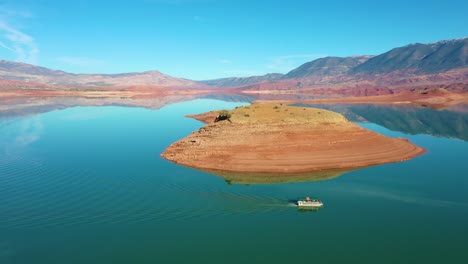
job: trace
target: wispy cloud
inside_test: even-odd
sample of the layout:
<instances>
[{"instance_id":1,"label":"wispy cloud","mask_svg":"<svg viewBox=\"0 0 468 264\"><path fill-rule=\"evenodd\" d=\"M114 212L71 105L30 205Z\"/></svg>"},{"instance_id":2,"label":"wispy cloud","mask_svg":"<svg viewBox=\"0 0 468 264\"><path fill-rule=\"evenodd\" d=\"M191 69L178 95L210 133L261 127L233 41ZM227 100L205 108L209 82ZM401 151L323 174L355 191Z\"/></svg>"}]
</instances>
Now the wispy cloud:
<instances>
[{"instance_id":1,"label":"wispy cloud","mask_svg":"<svg viewBox=\"0 0 468 264\"><path fill-rule=\"evenodd\" d=\"M18 135L15 139L16 143L23 146L28 145L40 139L42 133L44 129L44 127L42 121L40 117L35 117L24 121L21 126Z\"/></svg>"},{"instance_id":2,"label":"wispy cloud","mask_svg":"<svg viewBox=\"0 0 468 264\"><path fill-rule=\"evenodd\" d=\"M0 47L4 48L12 52L15 52L15 50L7 45L1 41L0 42Z\"/></svg>"},{"instance_id":3,"label":"wispy cloud","mask_svg":"<svg viewBox=\"0 0 468 264\"><path fill-rule=\"evenodd\" d=\"M33 16L27 12L21 12L10 10L0 9L0 47L9 51L16 55L16 60L19 61L33 64L37 64L38 54L39 56L39 50L38 46L33 37L24 32L20 31L19 29L14 27L10 24L8 20L16 17L25 18Z\"/></svg>"},{"instance_id":4,"label":"wispy cloud","mask_svg":"<svg viewBox=\"0 0 468 264\"><path fill-rule=\"evenodd\" d=\"M273 71L282 72L287 72L309 61L327 56L324 54L295 54L293 55L277 56L272 59L270 64L266 65L266 69L267 68Z\"/></svg>"},{"instance_id":5,"label":"wispy cloud","mask_svg":"<svg viewBox=\"0 0 468 264\"><path fill-rule=\"evenodd\" d=\"M83 67L83 66L87 67L94 66L101 66L106 65L105 61L93 58L85 57L65 56L57 58L57 61L70 65Z\"/></svg>"}]
</instances>

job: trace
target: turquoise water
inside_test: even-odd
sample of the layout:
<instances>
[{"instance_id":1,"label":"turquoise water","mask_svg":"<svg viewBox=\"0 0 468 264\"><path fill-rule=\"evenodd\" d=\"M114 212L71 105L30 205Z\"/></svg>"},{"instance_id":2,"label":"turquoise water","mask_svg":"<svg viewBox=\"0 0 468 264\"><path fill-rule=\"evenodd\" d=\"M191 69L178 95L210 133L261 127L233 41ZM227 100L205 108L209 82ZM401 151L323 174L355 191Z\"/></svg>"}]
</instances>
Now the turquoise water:
<instances>
[{"instance_id":1,"label":"turquoise water","mask_svg":"<svg viewBox=\"0 0 468 264\"><path fill-rule=\"evenodd\" d=\"M160 153L170 144L202 126L201 122L185 118L185 114L238 106L245 103L205 99L173 104L157 110L114 106L96 107L76 107L19 117L0 119L0 263L313 263L465 263L468 259L468 143L457 137L410 132L406 134L390 126L392 115L386 115L387 123L366 122L359 125L393 137L405 137L428 150L426 154L406 162L377 166L350 172L331 180L277 184L227 184L223 178L174 164L160 158ZM326 205L317 212L300 212L287 201L306 195L318 196ZM453 125L459 127L460 118L455 118ZM405 117L416 118L413 114Z\"/></svg>"}]
</instances>

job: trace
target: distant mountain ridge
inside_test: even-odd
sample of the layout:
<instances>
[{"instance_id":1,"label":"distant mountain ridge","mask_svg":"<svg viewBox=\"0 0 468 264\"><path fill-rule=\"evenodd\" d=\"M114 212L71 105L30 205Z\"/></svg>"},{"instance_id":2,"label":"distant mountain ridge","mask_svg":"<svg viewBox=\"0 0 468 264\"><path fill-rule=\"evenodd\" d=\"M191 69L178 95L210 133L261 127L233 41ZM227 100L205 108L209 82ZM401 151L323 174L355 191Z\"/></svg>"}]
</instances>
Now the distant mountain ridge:
<instances>
[{"instance_id":1,"label":"distant mountain ridge","mask_svg":"<svg viewBox=\"0 0 468 264\"><path fill-rule=\"evenodd\" d=\"M373 56L365 56L339 57L329 57L321 58L308 62L293 70L287 73L283 78L296 78L305 77L311 75L327 75L331 76L345 73L357 66L365 62Z\"/></svg>"},{"instance_id":2,"label":"distant mountain ridge","mask_svg":"<svg viewBox=\"0 0 468 264\"><path fill-rule=\"evenodd\" d=\"M130 86L135 85L142 86L181 87L202 87L203 85L194 81L182 78L178 78L163 74L158 71L149 71L132 73L110 74L75 74L57 70L52 70L47 68L19 62L13 62L4 60L0 60L0 79L27 82L31 82L43 84L63 86Z\"/></svg>"},{"instance_id":3,"label":"distant mountain ridge","mask_svg":"<svg viewBox=\"0 0 468 264\"><path fill-rule=\"evenodd\" d=\"M398 71L412 70L416 73L434 73L459 68L468 67L468 38L447 40L426 44L416 43L393 49L380 55L374 57L352 69L349 73L354 74L360 73L375 74L388 73Z\"/></svg>"},{"instance_id":4,"label":"distant mountain ridge","mask_svg":"<svg viewBox=\"0 0 468 264\"><path fill-rule=\"evenodd\" d=\"M0 60L0 71L5 72L23 74L35 75L58 76L66 75L69 74L63 71L56 70L52 70L47 68L20 62L15 62L3 60Z\"/></svg>"},{"instance_id":5,"label":"distant mountain ridge","mask_svg":"<svg viewBox=\"0 0 468 264\"><path fill-rule=\"evenodd\" d=\"M393 49L377 56L365 55L345 57L330 57L320 58L303 64L287 73L277 80L256 79L252 77L236 78L225 78L220 80L225 80L222 87L231 86L239 86L239 82L230 84L227 80L237 80L235 79L250 80L243 85L250 85L267 81L277 81L289 79L303 79L316 80L322 85L326 85L327 82L335 84L339 82L348 81L358 78L363 75L373 76L398 72L420 75L434 74L460 68L468 68L468 37L458 39L446 40L426 44L416 43ZM214 86L219 83L219 80L209 80L202 83Z\"/></svg>"},{"instance_id":6,"label":"distant mountain ridge","mask_svg":"<svg viewBox=\"0 0 468 264\"><path fill-rule=\"evenodd\" d=\"M283 78L284 74L276 73L271 73L262 76L240 77L235 77L215 79L214 80L198 81L201 83L205 84L209 86L222 87L220 88L229 87L242 86L251 84L256 83L279 80Z\"/></svg>"},{"instance_id":7,"label":"distant mountain ridge","mask_svg":"<svg viewBox=\"0 0 468 264\"><path fill-rule=\"evenodd\" d=\"M213 80L195 81L165 75L158 71L114 74L74 74L19 62L0 60L0 80L27 82L57 86L104 86L108 87L117 86L150 86L184 88L202 88L215 87L219 88L254 89L297 89L305 87L319 86L326 87L341 85L348 88L356 86L358 81L360 86L369 86L408 85L415 81L422 83L456 83L457 87L464 86L468 78L463 72L468 68L468 37L459 39L447 40L426 44L416 43L396 48L376 56L367 55L346 57L326 57L307 62L285 74L277 73L272 73L261 76L223 78ZM449 72L458 69L462 71L455 74Z\"/></svg>"}]
</instances>

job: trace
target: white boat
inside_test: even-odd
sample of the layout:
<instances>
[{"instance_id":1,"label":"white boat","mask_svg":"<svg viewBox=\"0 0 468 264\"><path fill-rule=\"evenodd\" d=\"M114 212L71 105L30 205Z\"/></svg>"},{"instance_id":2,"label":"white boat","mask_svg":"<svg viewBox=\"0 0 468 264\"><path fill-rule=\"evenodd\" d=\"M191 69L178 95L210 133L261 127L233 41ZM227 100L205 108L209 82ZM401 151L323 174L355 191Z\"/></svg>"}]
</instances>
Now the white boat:
<instances>
[{"instance_id":1,"label":"white boat","mask_svg":"<svg viewBox=\"0 0 468 264\"><path fill-rule=\"evenodd\" d=\"M323 202L318 199L311 199L308 197L307 197L303 200L298 200L297 202L297 206L303 208L318 208L323 206Z\"/></svg>"}]
</instances>

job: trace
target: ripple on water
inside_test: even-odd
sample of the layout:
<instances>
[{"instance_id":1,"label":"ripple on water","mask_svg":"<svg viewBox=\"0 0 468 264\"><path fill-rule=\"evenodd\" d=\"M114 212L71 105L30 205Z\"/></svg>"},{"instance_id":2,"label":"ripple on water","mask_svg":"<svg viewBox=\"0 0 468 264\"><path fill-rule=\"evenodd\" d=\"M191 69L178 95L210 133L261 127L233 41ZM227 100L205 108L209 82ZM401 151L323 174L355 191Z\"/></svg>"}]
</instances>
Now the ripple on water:
<instances>
[{"instance_id":1,"label":"ripple on water","mask_svg":"<svg viewBox=\"0 0 468 264\"><path fill-rule=\"evenodd\" d=\"M205 186L186 186L156 181L153 177L142 175L128 175L121 177L115 177L112 173L102 174L77 168L63 168L50 165L46 161L29 158L16 153L3 154L0 157L0 197L2 202L0 206L0 228L16 229L14 228L28 229L78 225L131 223L161 221L184 221L195 218L201 218L239 214L267 213L291 209L283 199L244 194L232 191L224 192ZM190 201L182 200L177 197L190 197Z\"/></svg>"}]
</instances>

